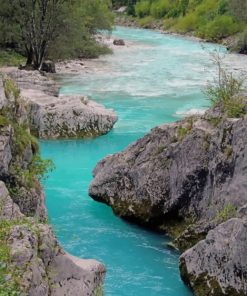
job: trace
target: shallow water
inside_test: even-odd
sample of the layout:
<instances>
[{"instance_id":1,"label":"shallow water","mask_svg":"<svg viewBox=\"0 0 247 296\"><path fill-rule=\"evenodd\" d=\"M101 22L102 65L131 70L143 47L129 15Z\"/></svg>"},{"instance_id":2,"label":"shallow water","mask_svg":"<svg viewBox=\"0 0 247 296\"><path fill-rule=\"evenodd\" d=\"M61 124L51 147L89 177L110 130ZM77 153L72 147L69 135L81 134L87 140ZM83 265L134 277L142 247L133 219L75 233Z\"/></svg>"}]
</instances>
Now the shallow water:
<instances>
[{"instance_id":1,"label":"shallow water","mask_svg":"<svg viewBox=\"0 0 247 296\"><path fill-rule=\"evenodd\" d=\"M95 258L105 263L107 270L107 275L105 285L105 295L120 296L153 296L157 295L174 296L186 296L192 294L179 278L178 261L179 254L166 248L165 244L169 240L163 235L149 232L138 227L127 223L114 216L110 208L94 201L87 194L88 187L92 177L92 171L97 162L107 155L121 150L158 124L173 121L185 115L206 109L208 102L201 90L208 79L212 79L215 71L210 60L208 52L216 49L224 53L225 48L209 44L204 44L205 50L201 43L175 36L164 35L153 31L119 27L113 33L116 37L131 41L129 46L117 50L114 55L103 57L90 63L95 67L79 75L72 75L62 78L63 84L62 93L78 93L91 96L97 101L118 112L119 120L112 131L107 135L93 139L89 139L77 141L41 141L43 157L52 158L56 164L56 169L45 183L46 194L50 221L62 246L69 252L83 258ZM234 55L226 55L226 63L238 71L247 66L247 58Z\"/></svg>"}]
</instances>

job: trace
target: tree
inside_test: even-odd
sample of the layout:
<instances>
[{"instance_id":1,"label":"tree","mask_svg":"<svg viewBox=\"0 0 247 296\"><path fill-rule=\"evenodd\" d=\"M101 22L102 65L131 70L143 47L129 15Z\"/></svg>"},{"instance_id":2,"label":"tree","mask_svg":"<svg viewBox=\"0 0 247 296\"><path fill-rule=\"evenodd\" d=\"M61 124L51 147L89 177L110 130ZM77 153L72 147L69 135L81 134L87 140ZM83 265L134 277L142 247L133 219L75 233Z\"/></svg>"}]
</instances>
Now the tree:
<instances>
[{"instance_id":1,"label":"tree","mask_svg":"<svg viewBox=\"0 0 247 296\"><path fill-rule=\"evenodd\" d=\"M110 4L110 0L17 0L0 0L1 11L0 16L0 28L2 32L0 35L0 43L16 45L24 52L27 58L27 65L31 65L36 69L41 69L44 59L48 56L50 51L55 48L57 42L68 48L69 47L78 52L82 47L86 40L90 39L92 35L96 33L98 29L111 29L113 19L109 10ZM64 48L57 47L57 51L63 52ZM64 41L70 41L66 45Z\"/></svg>"}]
</instances>

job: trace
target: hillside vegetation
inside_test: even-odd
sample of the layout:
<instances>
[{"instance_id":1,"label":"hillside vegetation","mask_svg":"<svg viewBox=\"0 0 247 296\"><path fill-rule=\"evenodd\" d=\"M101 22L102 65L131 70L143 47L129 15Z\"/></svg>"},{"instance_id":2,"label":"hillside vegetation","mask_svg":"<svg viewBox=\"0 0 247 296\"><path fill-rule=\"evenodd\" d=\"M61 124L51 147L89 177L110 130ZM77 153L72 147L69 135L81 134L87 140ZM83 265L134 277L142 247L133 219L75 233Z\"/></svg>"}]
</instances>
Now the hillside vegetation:
<instances>
[{"instance_id":1,"label":"hillside vegetation","mask_svg":"<svg viewBox=\"0 0 247 296\"><path fill-rule=\"evenodd\" d=\"M123 2L129 6L128 12L137 18L140 25L144 27L152 27L152 23L159 22L164 29L180 33L190 33L196 36L212 41L218 41L233 35L238 35L238 41L235 45L237 51L246 51L247 47L247 0L141 0L139 1L114 1L115 5L119 4L123 5Z\"/></svg>"}]
</instances>

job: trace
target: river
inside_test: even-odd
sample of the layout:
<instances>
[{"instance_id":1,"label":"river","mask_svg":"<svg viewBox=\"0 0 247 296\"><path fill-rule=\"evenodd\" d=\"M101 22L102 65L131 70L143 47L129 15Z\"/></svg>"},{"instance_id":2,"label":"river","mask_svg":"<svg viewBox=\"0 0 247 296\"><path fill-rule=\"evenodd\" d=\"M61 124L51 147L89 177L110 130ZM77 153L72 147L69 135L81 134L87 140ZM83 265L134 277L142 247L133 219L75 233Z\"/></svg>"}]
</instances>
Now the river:
<instances>
[{"instance_id":1,"label":"river","mask_svg":"<svg viewBox=\"0 0 247 296\"><path fill-rule=\"evenodd\" d=\"M215 70L210 59L210 52L215 50L225 53L224 47L211 44L205 44L182 37L166 35L155 31L129 28L117 27L113 35L128 41L128 46L118 49L114 54L92 61L93 69L81 73L62 77L63 86L61 92L65 94L85 94L117 112L119 119L114 128L109 134L93 139L58 141L41 141L42 157L53 159L57 169L51 173L49 179L44 182L47 199L49 219L62 246L71 254L84 258L94 258L104 263L108 269L105 284L105 296L186 296L193 295L180 279L178 265L179 253L167 248L166 243L170 240L164 235L150 232L128 223L115 216L110 208L94 201L87 194L89 184L92 179L92 170L98 161L109 154L122 150L129 144L142 136L153 127L160 124L175 121L185 115L203 111L209 106L209 102L203 94L202 89L208 81L214 76ZM247 58L234 55L226 54L226 64L237 71L247 66Z\"/></svg>"}]
</instances>

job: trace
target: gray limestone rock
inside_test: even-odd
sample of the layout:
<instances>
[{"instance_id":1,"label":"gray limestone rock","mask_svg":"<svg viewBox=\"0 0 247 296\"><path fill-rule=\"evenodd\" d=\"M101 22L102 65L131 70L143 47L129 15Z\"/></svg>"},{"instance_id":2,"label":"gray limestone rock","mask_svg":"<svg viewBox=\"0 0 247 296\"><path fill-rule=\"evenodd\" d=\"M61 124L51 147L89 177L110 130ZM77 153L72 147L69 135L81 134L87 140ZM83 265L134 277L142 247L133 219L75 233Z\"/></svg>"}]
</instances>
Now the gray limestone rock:
<instances>
[{"instance_id":1,"label":"gray limestone rock","mask_svg":"<svg viewBox=\"0 0 247 296\"><path fill-rule=\"evenodd\" d=\"M24 224L13 227L10 233L8 241L10 248L11 263L12 267L21 270L21 288L30 296L58 296L63 295L70 296L80 296L93 295L94 291L102 284L105 272L104 266L100 263L94 260L83 260L67 254L60 248L51 229L48 225L37 224L30 220L30 225Z\"/></svg>"},{"instance_id":2,"label":"gray limestone rock","mask_svg":"<svg viewBox=\"0 0 247 296\"><path fill-rule=\"evenodd\" d=\"M32 131L40 138L53 138L78 138L101 135L110 131L117 120L117 115L113 110L107 109L103 106L83 96L71 96L59 95L59 86L51 79L46 76L42 75L37 71L29 71L12 69L8 69L4 72L9 76L14 79L21 90L22 97L26 99L27 104L29 107L29 116L32 127Z\"/></svg>"},{"instance_id":3,"label":"gray limestone rock","mask_svg":"<svg viewBox=\"0 0 247 296\"><path fill-rule=\"evenodd\" d=\"M247 118L237 119L226 119L217 127L212 126L208 119L198 117L193 120L193 124L187 119L180 122L161 126L154 129L146 136L130 146L122 152L107 157L98 163L93 173L94 177L89 189L89 193L94 199L110 205L117 214L128 219L136 220L142 224L166 226L172 220L177 220L191 217L195 220L206 219L213 220L226 204L231 204L238 209L247 203L247 185L246 181L247 169Z\"/></svg>"},{"instance_id":4,"label":"gray limestone rock","mask_svg":"<svg viewBox=\"0 0 247 296\"><path fill-rule=\"evenodd\" d=\"M0 222L4 220L14 220L19 219L24 217L24 216L20 211L19 207L15 204L9 195L9 193L4 183L5 182L0 181Z\"/></svg>"},{"instance_id":5,"label":"gray limestone rock","mask_svg":"<svg viewBox=\"0 0 247 296\"><path fill-rule=\"evenodd\" d=\"M182 277L192 288L197 296L224 295L230 296L235 295L243 296L247 294L247 258L246 254L247 250L247 222L238 218L233 218L215 228L209 232L205 240L201 241L193 247L181 255L180 260L180 268Z\"/></svg>"},{"instance_id":6,"label":"gray limestone rock","mask_svg":"<svg viewBox=\"0 0 247 296\"><path fill-rule=\"evenodd\" d=\"M8 174L9 169L9 165L11 161L12 157L11 146L11 138L13 131L13 130L10 125L7 125L7 126L0 128L1 132L0 133L0 175L4 175Z\"/></svg>"}]
</instances>

